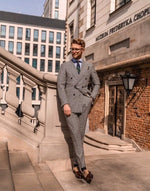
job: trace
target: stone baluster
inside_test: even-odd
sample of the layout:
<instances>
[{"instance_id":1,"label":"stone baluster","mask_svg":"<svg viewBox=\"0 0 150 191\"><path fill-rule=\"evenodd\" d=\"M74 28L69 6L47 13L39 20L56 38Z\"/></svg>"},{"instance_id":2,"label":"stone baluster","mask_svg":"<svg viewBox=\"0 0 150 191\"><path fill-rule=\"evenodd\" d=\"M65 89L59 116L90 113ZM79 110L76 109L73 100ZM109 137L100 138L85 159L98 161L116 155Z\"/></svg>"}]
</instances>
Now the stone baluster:
<instances>
[{"instance_id":1,"label":"stone baluster","mask_svg":"<svg viewBox=\"0 0 150 191\"><path fill-rule=\"evenodd\" d=\"M4 63L0 62L0 99L2 99L3 92L1 86L1 80L2 70L5 65Z\"/></svg>"},{"instance_id":2,"label":"stone baluster","mask_svg":"<svg viewBox=\"0 0 150 191\"><path fill-rule=\"evenodd\" d=\"M16 79L19 75L20 74L11 68L7 66L7 70L9 74L9 86L8 90L6 94L6 100L7 104L11 107L17 108L17 107L19 103L19 101L16 95Z\"/></svg>"},{"instance_id":3,"label":"stone baluster","mask_svg":"<svg viewBox=\"0 0 150 191\"><path fill-rule=\"evenodd\" d=\"M42 94L41 97L41 101L40 110L38 112L38 118L39 122L44 124L45 122L45 109L46 99L45 101L46 97L46 93L45 95L46 89L44 87L40 86L39 89Z\"/></svg>"},{"instance_id":4,"label":"stone baluster","mask_svg":"<svg viewBox=\"0 0 150 191\"><path fill-rule=\"evenodd\" d=\"M24 99L22 103L22 112L26 115L30 115L28 116L33 117L34 115L34 108L32 106L32 90L33 86L37 85L32 81L26 77L24 76L23 75L23 79L25 86L25 92Z\"/></svg>"}]
</instances>

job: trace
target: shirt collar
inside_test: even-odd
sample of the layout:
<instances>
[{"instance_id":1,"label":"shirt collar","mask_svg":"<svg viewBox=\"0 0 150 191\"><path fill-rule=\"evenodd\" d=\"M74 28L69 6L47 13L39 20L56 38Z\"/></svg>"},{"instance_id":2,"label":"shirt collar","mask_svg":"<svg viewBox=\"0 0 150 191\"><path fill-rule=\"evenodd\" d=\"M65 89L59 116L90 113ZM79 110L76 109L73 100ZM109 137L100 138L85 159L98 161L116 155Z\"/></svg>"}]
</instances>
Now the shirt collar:
<instances>
[{"instance_id":1,"label":"shirt collar","mask_svg":"<svg viewBox=\"0 0 150 191\"><path fill-rule=\"evenodd\" d=\"M73 58L71 59L73 63L76 63L77 61L81 63L83 62L82 59L80 59L78 60Z\"/></svg>"}]
</instances>

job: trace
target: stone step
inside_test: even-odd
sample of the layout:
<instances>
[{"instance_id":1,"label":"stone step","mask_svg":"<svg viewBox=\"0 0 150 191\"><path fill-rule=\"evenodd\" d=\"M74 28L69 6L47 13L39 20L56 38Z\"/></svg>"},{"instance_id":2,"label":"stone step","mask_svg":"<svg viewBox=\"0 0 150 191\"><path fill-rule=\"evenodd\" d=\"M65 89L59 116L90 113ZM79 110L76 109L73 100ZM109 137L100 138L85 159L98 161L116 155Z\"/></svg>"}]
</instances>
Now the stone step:
<instances>
[{"instance_id":1,"label":"stone step","mask_svg":"<svg viewBox=\"0 0 150 191\"><path fill-rule=\"evenodd\" d=\"M128 143L116 137L113 137L109 135L102 134L101 132L97 131L95 132L90 132L85 135L84 143L85 141L85 143L94 147L95 147L106 150L114 150L124 152L136 151L136 147L135 149L131 143Z\"/></svg>"},{"instance_id":2,"label":"stone step","mask_svg":"<svg viewBox=\"0 0 150 191\"><path fill-rule=\"evenodd\" d=\"M34 167L36 173L38 177L40 182L44 189L44 191L64 191L62 187L50 169L46 163L42 163L38 164L35 164Z\"/></svg>"},{"instance_id":3,"label":"stone step","mask_svg":"<svg viewBox=\"0 0 150 191\"><path fill-rule=\"evenodd\" d=\"M40 182L36 173L35 172L31 162L26 152L20 151L14 151L9 153L10 158L11 170L14 184L15 190L16 191L30 191L34 190L39 191L45 191L42 186Z\"/></svg>"},{"instance_id":4,"label":"stone step","mask_svg":"<svg viewBox=\"0 0 150 191\"><path fill-rule=\"evenodd\" d=\"M13 182L11 172L9 160L8 149L7 142L4 141L0 141L0 191L15 191Z\"/></svg>"}]
</instances>

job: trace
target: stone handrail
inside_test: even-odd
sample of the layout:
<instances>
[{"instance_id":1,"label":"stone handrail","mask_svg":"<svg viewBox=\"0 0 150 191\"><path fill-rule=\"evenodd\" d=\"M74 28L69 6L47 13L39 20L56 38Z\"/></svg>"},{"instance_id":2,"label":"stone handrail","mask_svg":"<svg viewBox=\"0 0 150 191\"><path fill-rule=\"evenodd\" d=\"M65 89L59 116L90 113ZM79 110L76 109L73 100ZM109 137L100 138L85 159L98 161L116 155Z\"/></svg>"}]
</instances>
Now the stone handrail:
<instances>
[{"instance_id":1,"label":"stone handrail","mask_svg":"<svg viewBox=\"0 0 150 191\"><path fill-rule=\"evenodd\" d=\"M56 88L57 82L57 76L52 74L44 73L38 71L29 65L7 51L0 46L0 79L4 79L3 82L0 80L0 101L1 113L0 118L4 123L10 123L6 126L12 130L19 136L24 139L31 144L39 148L38 154L39 153L38 159L45 160L45 155L43 150L45 149L45 141L42 146L42 141L50 137L52 138L47 140L54 140L53 138L60 135L61 130L60 126L60 121L58 113L58 105ZM32 91L35 86L40 93L40 98L37 102L32 100ZM20 77L19 87L23 90L20 96L22 98L18 98L16 94L17 80L18 77Z\"/></svg>"}]
</instances>

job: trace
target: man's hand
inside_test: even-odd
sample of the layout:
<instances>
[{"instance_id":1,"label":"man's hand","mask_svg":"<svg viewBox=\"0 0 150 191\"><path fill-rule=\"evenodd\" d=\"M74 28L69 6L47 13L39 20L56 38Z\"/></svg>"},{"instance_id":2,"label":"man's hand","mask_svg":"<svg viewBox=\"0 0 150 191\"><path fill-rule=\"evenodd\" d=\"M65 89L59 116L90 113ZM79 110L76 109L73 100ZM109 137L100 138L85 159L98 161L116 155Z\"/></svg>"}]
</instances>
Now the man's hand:
<instances>
[{"instance_id":1,"label":"man's hand","mask_svg":"<svg viewBox=\"0 0 150 191\"><path fill-rule=\"evenodd\" d=\"M67 104L65 104L63 108L64 113L66 116L70 116L71 114L71 109L69 105Z\"/></svg>"}]
</instances>

